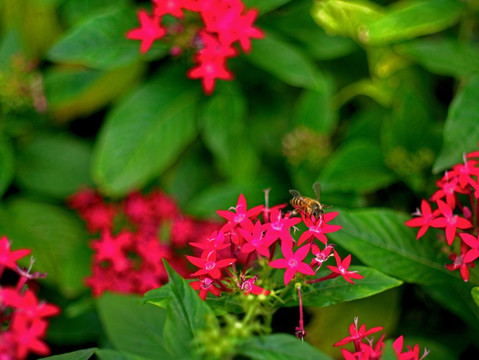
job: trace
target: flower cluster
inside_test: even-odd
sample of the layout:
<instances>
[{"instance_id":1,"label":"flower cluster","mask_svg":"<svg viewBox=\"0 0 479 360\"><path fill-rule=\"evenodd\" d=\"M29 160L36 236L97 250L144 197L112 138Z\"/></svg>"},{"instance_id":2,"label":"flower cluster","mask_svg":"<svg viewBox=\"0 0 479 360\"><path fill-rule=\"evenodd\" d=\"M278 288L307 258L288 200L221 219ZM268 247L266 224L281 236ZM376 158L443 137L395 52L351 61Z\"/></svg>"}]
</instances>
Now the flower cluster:
<instances>
[{"instance_id":1,"label":"flower cluster","mask_svg":"<svg viewBox=\"0 0 479 360\"><path fill-rule=\"evenodd\" d=\"M33 291L25 287L26 281L45 276L40 273L32 273L19 267L17 261L29 254L31 250L25 249L11 251L7 237L3 236L0 240L0 278L4 281L4 275L8 272L16 273L18 279L15 286L1 284L0 289L0 359L6 359L19 360L26 359L30 352L40 355L48 355L50 350L44 341L48 324L47 318L59 314L60 310L57 306L44 302L40 302Z\"/></svg>"},{"instance_id":2,"label":"flower cluster","mask_svg":"<svg viewBox=\"0 0 479 360\"><path fill-rule=\"evenodd\" d=\"M445 266L452 271L459 269L461 276L465 282L469 280L469 269L475 266L474 262L479 256L479 239L478 235L479 217L479 150L465 155L464 163L453 166L452 170L447 171L443 177L437 181L437 190L429 200L422 199L421 208L414 213L414 218L405 222L408 227L419 227L417 238L421 237L431 228L443 229L444 233L442 237L451 249L449 257L453 263Z\"/></svg>"},{"instance_id":3,"label":"flower cluster","mask_svg":"<svg viewBox=\"0 0 479 360\"><path fill-rule=\"evenodd\" d=\"M366 337L383 329L382 327L376 327L366 330L366 325L364 324L358 327L358 318L356 317L351 325L349 329L350 335L335 344L336 347L340 347L352 342L354 345L354 352L351 352L344 348L341 349L344 360L380 360L385 346L384 339L384 333L374 345L373 344L374 338L369 339ZM420 360L424 358L428 355L429 351L425 349L423 354L420 358L419 345L417 344L413 347L407 346L407 350L403 351L403 337L401 334L394 342L392 346L398 360Z\"/></svg>"},{"instance_id":4,"label":"flower cluster","mask_svg":"<svg viewBox=\"0 0 479 360\"><path fill-rule=\"evenodd\" d=\"M200 289L200 295L204 300L208 291L217 296L223 291L231 292L237 290L246 294L267 295L270 291L255 285L256 282L261 283L267 279L259 279L255 272L265 265L278 269L285 269L283 281L286 287L299 274L314 276L323 263L334 255L336 266L327 266L331 273L324 277L306 281L306 283L313 283L341 276L348 282L353 283L352 279L362 279L361 275L348 269L351 259L351 254L342 260L328 240L326 234L340 230L341 226L328 223L337 216L337 212L324 213L318 220L299 210L301 217L291 217L291 212L283 213L284 204L270 208L261 205L248 209L246 200L241 193L235 206L229 210L220 210L216 212L227 221L222 228L200 242L193 242L189 244L199 250L199 257L188 256L188 260L200 269L193 273L192 277L199 277L198 281L192 283L193 288ZM290 233L301 221L308 227L296 241ZM274 259L276 245L280 245L282 257ZM305 260L309 254L314 255L309 262Z\"/></svg>"},{"instance_id":5,"label":"flower cluster","mask_svg":"<svg viewBox=\"0 0 479 360\"><path fill-rule=\"evenodd\" d=\"M227 59L239 55L235 42L246 52L251 51L251 38L263 38L263 33L253 25L258 14L256 10L246 10L241 0L153 0L153 10L151 15L143 9L138 12L140 27L129 31L127 35L129 39L141 40L140 52L147 52L155 40L161 39L171 44L171 54L176 56L188 49L194 51L193 60L195 65L188 73L188 77L194 79L202 79L202 84L206 94L211 94L214 89L216 79L233 80L233 74L226 66Z\"/></svg>"},{"instance_id":6,"label":"flower cluster","mask_svg":"<svg viewBox=\"0 0 479 360\"><path fill-rule=\"evenodd\" d=\"M142 294L149 290L159 287L168 281L167 275L163 265L162 258L166 259L183 277L189 272L182 251L191 240L201 238L203 234L209 234L217 225L211 222L197 220L181 213L174 200L160 191L154 191L147 195L136 192L131 193L123 202L107 202L93 189L83 189L69 198L69 205L78 211L80 216L85 220L87 228L92 232L100 232L100 238L92 241L91 246L94 250L92 270L92 274L86 281L91 288L94 296L99 296L105 291Z\"/></svg>"}]
</instances>

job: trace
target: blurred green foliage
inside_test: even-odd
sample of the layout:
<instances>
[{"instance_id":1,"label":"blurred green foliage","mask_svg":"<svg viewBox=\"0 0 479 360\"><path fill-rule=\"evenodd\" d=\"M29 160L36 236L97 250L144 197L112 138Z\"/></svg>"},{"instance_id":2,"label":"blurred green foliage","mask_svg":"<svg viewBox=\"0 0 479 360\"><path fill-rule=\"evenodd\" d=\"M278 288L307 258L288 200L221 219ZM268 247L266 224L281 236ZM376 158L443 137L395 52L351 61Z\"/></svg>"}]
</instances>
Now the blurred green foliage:
<instances>
[{"instance_id":1,"label":"blurred green foliage","mask_svg":"<svg viewBox=\"0 0 479 360\"><path fill-rule=\"evenodd\" d=\"M249 205L263 204L263 189L270 188L270 205L288 201L290 187L312 196L311 185L318 180L322 185L321 201L345 210L338 222L345 228L332 237L364 264L409 283L419 295L417 299L403 298L393 310L402 316L397 332L407 329L423 339L440 342L459 359L464 349L478 345L473 335L479 327L477 300L478 272L473 269L469 285L440 267L446 260L431 238L415 242L415 234L401 226L405 218L432 192L436 176L461 160L464 153L476 150L479 142L479 0L436 0L362 1L332 0L280 0L244 1L260 10L256 25L265 31L266 38L253 41L251 53L232 59L230 66L236 77L232 82L217 82L213 95L203 95L200 83L186 78L190 59L169 58L167 48L158 41L144 57L139 52L139 43L125 38L127 30L137 27L136 8L150 4L124 0L3 0L0 4L0 212L0 232L7 234L14 248L29 247L37 259L36 268L48 272L46 297L65 306L64 321L74 321L75 305L83 315L94 311L82 280L89 272L88 237L75 215L66 208L65 198L83 185L95 186L106 196L120 199L132 191L159 186L176 198L184 212L207 218L235 204L239 192L245 194ZM99 330L84 327L83 340L95 339ZM54 327L55 341L67 345L55 329L65 324L60 321ZM100 303L103 318L108 315L105 305Z\"/></svg>"}]
</instances>

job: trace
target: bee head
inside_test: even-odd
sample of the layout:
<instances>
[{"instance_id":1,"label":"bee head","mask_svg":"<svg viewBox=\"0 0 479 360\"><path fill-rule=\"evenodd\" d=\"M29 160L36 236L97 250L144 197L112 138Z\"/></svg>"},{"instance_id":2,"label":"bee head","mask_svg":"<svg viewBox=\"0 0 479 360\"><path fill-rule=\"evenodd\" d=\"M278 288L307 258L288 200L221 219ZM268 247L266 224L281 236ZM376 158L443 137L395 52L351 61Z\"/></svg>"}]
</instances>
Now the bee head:
<instances>
[{"instance_id":1,"label":"bee head","mask_svg":"<svg viewBox=\"0 0 479 360\"><path fill-rule=\"evenodd\" d=\"M321 205L314 203L312 207L312 215L317 219L323 214L323 210Z\"/></svg>"}]
</instances>

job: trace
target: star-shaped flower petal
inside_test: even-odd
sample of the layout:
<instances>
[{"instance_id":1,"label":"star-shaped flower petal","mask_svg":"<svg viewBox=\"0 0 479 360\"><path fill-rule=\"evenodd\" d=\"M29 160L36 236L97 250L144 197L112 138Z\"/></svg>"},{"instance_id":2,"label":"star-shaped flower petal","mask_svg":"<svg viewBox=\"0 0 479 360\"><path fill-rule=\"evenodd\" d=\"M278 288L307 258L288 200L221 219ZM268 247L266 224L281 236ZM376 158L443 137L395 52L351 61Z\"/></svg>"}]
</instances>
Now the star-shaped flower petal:
<instances>
[{"instance_id":1,"label":"star-shaped flower petal","mask_svg":"<svg viewBox=\"0 0 479 360\"><path fill-rule=\"evenodd\" d=\"M269 263L269 266L276 268L286 268L284 276L284 282L286 286L293 278L297 272L307 275L315 275L314 270L306 263L302 262L309 252L310 248L310 244L305 245L298 249L294 254L292 249L288 243L283 241L281 245L281 248L284 258L275 260Z\"/></svg>"},{"instance_id":2,"label":"star-shaped flower petal","mask_svg":"<svg viewBox=\"0 0 479 360\"><path fill-rule=\"evenodd\" d=\"M152 45L154 41L161 38L166 34L166 30L162 28L157 17L150 17L146 10L138 10L138 16L140 23L140 28L138 28L131 30L127 33L127 38L135 40L141 40L140 53L146 53Z\"/></svg>"},{"instance_id":3,"label":"star-shaped flower petal","mask_svg":"<svg viewBox=\"0 0 479 360\"><path fill-rule=\"evenodd\" d=\"M334 252L335 259L337 263L337 266L332 266L328 265L327 267L334 273L336 273L342 276L347 281L352 284L354 284L354 283L351 279L351 278L356 279L361 279L364 277L355 271L348 271L349 266L351 262L351 255L349 255L342 260L337 252L333 250Z\"/></svg>"},{"instance_id":4,"label":"star-shaped flower petal","mask_svg":"<svg viewBox=\"0 0 479 360\"><path fill-rule=\"evenodd\" d=\"M467 219L463 218L458 215L453 214L453 209L447 204L441 200L437 200L438 207L441 212L443 216L432 220L431 222L431 226L439 228L445 228L446 238L448 245L452 245L455 238L457 229L467 229L473 226Z\"/></svg>"}]
</instances>

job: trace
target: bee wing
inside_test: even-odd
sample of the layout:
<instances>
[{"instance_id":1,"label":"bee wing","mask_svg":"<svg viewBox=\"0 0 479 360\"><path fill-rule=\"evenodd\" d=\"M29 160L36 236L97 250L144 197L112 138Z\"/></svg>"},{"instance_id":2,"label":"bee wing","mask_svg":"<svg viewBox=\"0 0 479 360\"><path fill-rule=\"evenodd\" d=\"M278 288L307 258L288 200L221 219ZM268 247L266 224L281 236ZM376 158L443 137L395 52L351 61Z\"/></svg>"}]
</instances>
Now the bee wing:
<instances>
[{"instance_id":1,"label":"bee wing","mask_svg":"<svg viewBox=\"0 0 479 360\"><path fill-rule=\"evenodd\" d=\"M289 189L290 194L294 197L300 197L301 195L299 191L291 189L290 191Z\"/></svg>"},{"instance_id":2,"label":"bee wing","mask_svg":"<svg viewBox=\"0 0 479 360\"><path fill-rule=\"evenodd\" d=\"M317 201L318 200L319 202L321 190L321 186L319 182L315 182L313 185L313 190Z\"/></svg>"}]
</instances>

